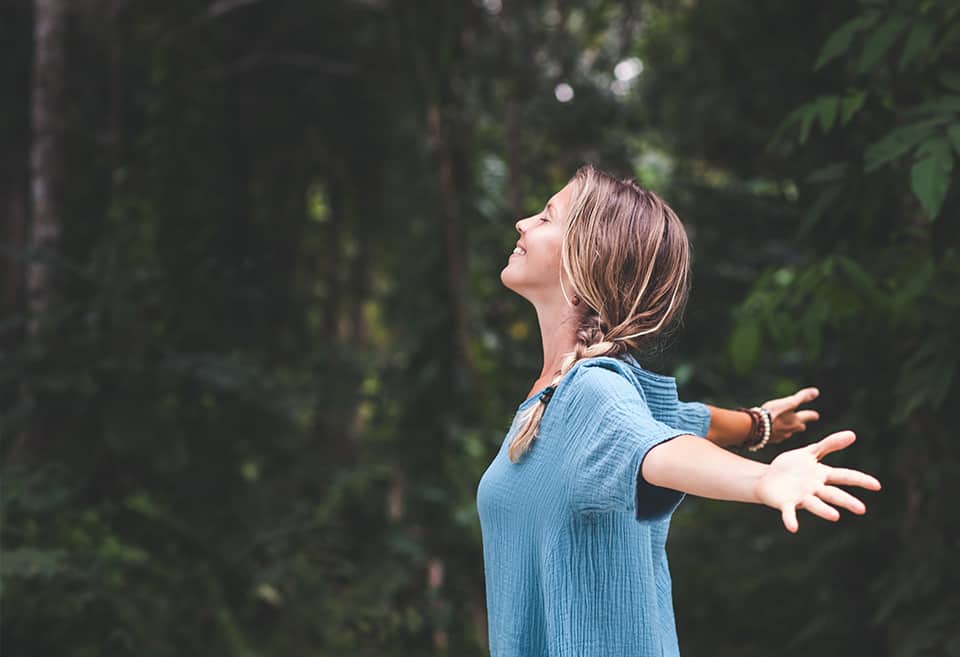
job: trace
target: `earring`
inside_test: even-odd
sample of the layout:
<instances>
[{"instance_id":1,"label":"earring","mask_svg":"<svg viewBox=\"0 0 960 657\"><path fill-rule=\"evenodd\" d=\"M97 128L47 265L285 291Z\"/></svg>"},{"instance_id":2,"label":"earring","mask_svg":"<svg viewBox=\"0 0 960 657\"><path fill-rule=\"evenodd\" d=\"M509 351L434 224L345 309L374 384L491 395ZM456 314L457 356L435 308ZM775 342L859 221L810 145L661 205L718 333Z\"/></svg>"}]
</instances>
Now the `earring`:
<instances>
[{"instance_id":1,"label":"earring","mask_svg":"<svg viewBox=\"0 0 960 657\"><path fill-rule=\"evenodd\" d=\"M577 305L581 302L580 301L579 297L575 295L574 294L571 300L572 305Z\"/></svg>"}]
</instances>

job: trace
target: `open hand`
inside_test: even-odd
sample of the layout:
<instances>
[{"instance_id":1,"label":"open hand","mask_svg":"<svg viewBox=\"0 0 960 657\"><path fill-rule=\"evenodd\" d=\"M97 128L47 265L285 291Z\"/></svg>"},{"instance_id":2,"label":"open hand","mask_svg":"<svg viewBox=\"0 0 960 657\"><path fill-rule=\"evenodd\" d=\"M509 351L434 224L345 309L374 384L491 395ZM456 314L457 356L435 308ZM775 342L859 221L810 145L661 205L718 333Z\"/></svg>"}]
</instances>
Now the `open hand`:
<instances>
[{"instance_id":1,"label":"open hand","mask_svg":"<svg viewBox=\"0 0 960 657\"><path fill-rule=\"evenodd\" d=\"M784 441L792 437L794 433L805 431L809 422L818 420L820 417L817 411L809 409L797 410L800 405L810 402L819 396L819 390L814 387L804 388L789 396L768 401L761 406L771 412L772 426L769 444L776 444Z\"/></svg>"},{"instance_id":2,"label":"open hand","mask_svg":"<svg viewBox=\"0 0 960 657\"><path fill-rule=\"evenodd\" d=\"M797 508L801 508L830 521L838 521L841 514L834 506L839 506L859 515L865 514L866 508L861 500L835 485L857 486L870 490L881 490L880 481L867 474L856 470L830 467L819 462L827 454L846 448L857 439L852 431L841 431L830 435L815 443L782 453L771 462L766 472L757 482L755 491L761 503L781 511L783 524L792 534L798 530Z\"/></svg>"}]
</instances>

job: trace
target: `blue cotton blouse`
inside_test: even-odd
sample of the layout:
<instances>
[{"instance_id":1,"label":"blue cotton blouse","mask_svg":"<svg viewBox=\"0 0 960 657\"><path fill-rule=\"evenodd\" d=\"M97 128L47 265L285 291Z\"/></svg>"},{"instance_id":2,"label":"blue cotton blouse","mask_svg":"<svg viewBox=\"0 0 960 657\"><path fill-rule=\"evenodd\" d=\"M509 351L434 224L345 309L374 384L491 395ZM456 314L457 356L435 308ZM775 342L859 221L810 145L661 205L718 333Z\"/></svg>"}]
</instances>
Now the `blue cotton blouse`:
<instances>
[{"instance_id":1,"label":"blue cotton blouse","mask_svg":"<svg viewBox=\"0 0 960 657\"><path fill-rule=\"evenodd\" d=\"M669 519L684 494L646 483L639 474L643 458L653 446L681 434L707 435L710 413L704 404L679 402L674 378L645 371L632 356L591 358L577 362L558 384L544 414L537 439L516 465L509 460L508 451L525 410L537 401L539 393L521 403L499 451L478 484L477 501L482 533L491 657L667 657L679 655L672 601L672 589L665 548Z\"/></svg>"}]
</instances>

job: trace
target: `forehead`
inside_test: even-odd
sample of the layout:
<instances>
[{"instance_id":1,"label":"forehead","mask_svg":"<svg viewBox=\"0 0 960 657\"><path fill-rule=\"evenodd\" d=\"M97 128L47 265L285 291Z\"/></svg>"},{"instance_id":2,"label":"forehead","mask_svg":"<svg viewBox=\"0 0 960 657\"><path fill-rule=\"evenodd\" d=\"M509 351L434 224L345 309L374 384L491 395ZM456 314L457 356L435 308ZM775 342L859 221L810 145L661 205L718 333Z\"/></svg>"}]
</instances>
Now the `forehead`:
<instances>
[{"instance_id":1,"label":"forehead","mask_svg":"<svg viewBox=\"0 0 960 657\"><path fill-rule=\"evenodd\" d=\"M545 207L545 211L552 216L560 216L565 215L571 192L571 186L569 184L554 194L548 201Z\"/></svg>"}]
</instances>

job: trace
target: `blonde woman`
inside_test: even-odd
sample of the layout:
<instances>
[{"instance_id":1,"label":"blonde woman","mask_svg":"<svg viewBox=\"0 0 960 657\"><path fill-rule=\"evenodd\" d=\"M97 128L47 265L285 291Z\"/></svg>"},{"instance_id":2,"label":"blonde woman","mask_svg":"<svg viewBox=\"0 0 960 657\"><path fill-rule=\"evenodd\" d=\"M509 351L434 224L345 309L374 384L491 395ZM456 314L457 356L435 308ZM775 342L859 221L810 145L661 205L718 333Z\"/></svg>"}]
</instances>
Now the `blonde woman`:
<instances>
[{"instance_id":1,"label":"blonde woman","mask_svg":"<svg viewBox=\"0 0 960 657\"><path fill-rule=\"evenodd\" d=\"M478 506L482 530L491 656L496 657L556 657L677 656L678 650L665 545L670 517L685 493L716 499L763 504L778 510L788 532L798 530L797 508L835 522L839 507L863 515L866 506L837 484L880 490L878 480L862 472L823 465L821 458L854 442L853 431L836 432L809 446L782 453L769 464L746 459L716 445L746 440L754 445L783 439L817 417L815 412L795 410L817 394L813 388L767 404L773 409L731 411L678 402L674 378L644 370L630 352L639 352L681 316L689 289L689 244L681 221L659 197L627 180L619 180L591 166L583 166L538 214L516 222L520 239L500 277L505 286L529 300L537 311L544 353L542 373L517 411L500 450L478 484Z\"/></svg>"}]
</instances>

